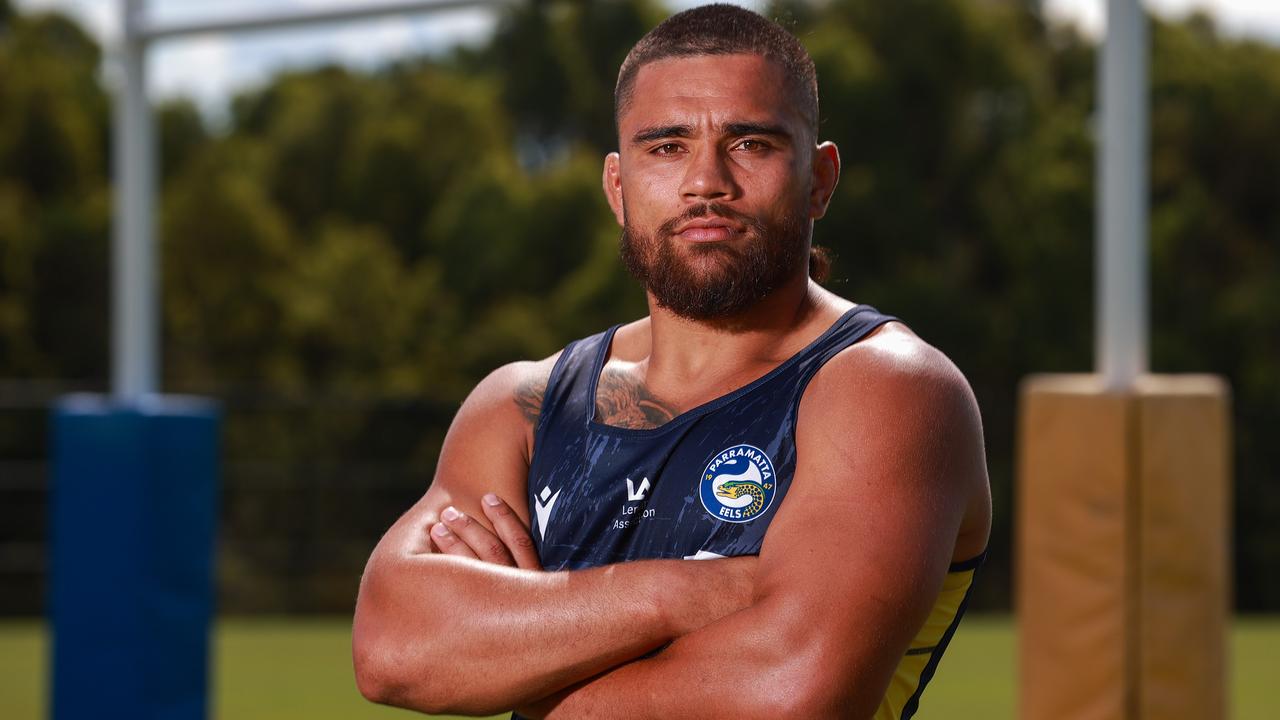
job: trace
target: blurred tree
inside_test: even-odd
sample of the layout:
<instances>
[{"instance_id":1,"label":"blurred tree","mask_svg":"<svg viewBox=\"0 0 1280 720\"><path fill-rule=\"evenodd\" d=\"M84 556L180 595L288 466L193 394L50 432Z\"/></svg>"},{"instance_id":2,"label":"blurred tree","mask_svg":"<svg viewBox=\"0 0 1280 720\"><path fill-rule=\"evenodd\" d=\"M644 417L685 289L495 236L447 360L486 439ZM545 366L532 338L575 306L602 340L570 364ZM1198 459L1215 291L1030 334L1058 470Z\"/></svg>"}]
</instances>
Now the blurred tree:
<instances>
[{"instance_id":1,"label":"blurred tree","mask_svg":"<svg viewBox=\"0 0 1280 720\"><path fill-rule=\"evenodd\" d=\"M304 381L293 372L294 354L281 331L287 312L284 284L302 248L294 230L258 180L267 161L252 142L235 139L204 148L165 188L159 235L162 240L162 288L164 315L164 387L216 391L220 388L263 386L291 392L305 389Z\"/></svg>"},{"instance_id":2,"label":"blurred tree","mask_svg":"<svg viewBox=\"0 0 1280 720\"><path fill-rule=\"evenodd\" d=\"M618 228L598 193L601 154L615 147L611 93L616 69L631 44L665 12L651 0L522 3L509 7L487 45L362 73L333 67L287 73L234 100L227 125L212 131L187 101L158 107L161 149L165 388L232 398L226 448L254 480L309 498L306 513L283 526L310 542L348 509L334 489L347 478L404 473L415 493L428 476L451 410L478 379L502 362L550 354L569 340L644 314L644 298L617 261ZM981 606L1007 607L1016 383L1031 371L1088 371L1092 342L1094 45L1071 28L1047 24L1036 0L778 0L766 11L794 29L815 58L822 88L821 133L841 146L844 175L815 239L837 252L832 289L900 316L955 359L973 382L984 414L998 517ZM1237 596L1243 609L1280 609L1280 548L1277 429L1280 425L1280 212L1275 179L1280 176L1280 48L1222 37L1207 16L1153 25L1152 270L1153 368L1162 372L1209 371L1226 374L1235 389L1238 491ZM106 97L98 84L99 49L73 23L54 15L20 15L0 2L0 377L105 380L108 201ZM316 569L331 557L317 550L256 550L236 544L226 567L270 577L291 561ZM363 499L360 527L382 528L407 502L404 489ZM235 596L305 608L312 586L252 588L247 580ZM281 520L292 508L245 502L227 510L230 529ZM342 583L315 597L345 597L362 553L347 552ZM283 479L246 460L265 457L295 469ZM371 453L386 464L362 475L349 467ZM273 407L303 397L285 413Z\"/></svg>"},{"instance_id":3,"label":"blurred tree","mask_svg":"<svg viewBox=\"0 0 1280 720\"><path fill-rule=\"evenodd\" d=\"M106 238L108 221L106 175L107 108L105 95L97 84L98 48L75 23L59 15L18 16L6 5L7 18L0 36L0 195L0 376L77 378L101 382L106 373Z\"/></svg>"},{"instance_id":4,"label":"blurred tree","mask_svg":"<svg viewBox=\"0 0 1280 720\"><path fill-rule=\"evenodd\" d=\"M534 2L518 5L505 14L481 63L501 77L503 103L513 120L519 156L524 166L535 168L558 159L574 143L584 143L601 154L617 148L612 115L612 96L618 68L631 46L667 14L650 0L606 1L585 1L579 2Z\"/></svg>"},{"instance_id":5,"label":"blurred tree","mask_svg":"<svg viewBox=\"0 0 1280 720\"><path fill-rule=\"evenodd\" d=\"M441 200L457 182L495 162L507 161L512 152L507 116L497 110L496 84L429 64L393 72L374 102L378 104L363 115L341 180L344 191L344 211L353 218L385 229L404 260L417 261L429 251L430 240L427 225L434 209L445 206Z\"/></svg>"}]
</instances>

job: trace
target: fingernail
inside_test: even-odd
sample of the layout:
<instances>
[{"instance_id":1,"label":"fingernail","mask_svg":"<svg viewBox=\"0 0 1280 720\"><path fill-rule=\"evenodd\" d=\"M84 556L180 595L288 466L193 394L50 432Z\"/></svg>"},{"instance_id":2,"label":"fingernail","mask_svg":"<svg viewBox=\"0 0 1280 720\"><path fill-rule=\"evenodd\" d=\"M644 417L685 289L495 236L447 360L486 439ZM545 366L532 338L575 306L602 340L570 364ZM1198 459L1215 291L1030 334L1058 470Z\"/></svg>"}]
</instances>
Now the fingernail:
<instances>
[{"instance_id":1,"label":"fingernail","mask_svg":"<svg viewBox=\"0 0 1280 720\"><path fill-rule=\"evenodd\" d=\"M431 534L440 538L446 538L451 537L451 533L447 527L440 523L436 523L431 530Z\"/></svg>"},{"instance_id":2,"label":"fingernail","mask_svg":"<svg viewBox=\"0 0 1280 720\"><path fill-rule=\"evenodd\" d=\"M483 496L483 501L486 505L493 506L497 506L501 505L501 501L496 495L492 493L488 493Z\"/></svg>"},{"instance_id":3,"label":"fingernail","mask_svg":"<svg viewBox=\"0 0 1280 720\"><path fill-rule=\"evenodd\" d=\"M441 517L446 521L453 521L460 517L461 513L451 506L445 508L441 514Z\"/></svg>"}]
</instances>

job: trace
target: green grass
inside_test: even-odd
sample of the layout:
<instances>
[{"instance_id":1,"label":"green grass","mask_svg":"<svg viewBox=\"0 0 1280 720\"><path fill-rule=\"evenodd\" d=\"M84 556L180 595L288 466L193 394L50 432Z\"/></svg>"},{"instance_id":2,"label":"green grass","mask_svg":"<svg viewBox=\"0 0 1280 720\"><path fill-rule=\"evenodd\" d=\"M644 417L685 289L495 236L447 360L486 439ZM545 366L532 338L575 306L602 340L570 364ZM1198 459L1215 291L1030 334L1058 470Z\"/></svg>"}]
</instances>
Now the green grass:
<instances>
[{"instance_id":1,"label":"green grass","mask_svg":"<svg viewBox=\"0 0 1280 720\"><path fill-rule=\"evenodd\" d=\"M365 703L358 695L350 672L348 623L345 619L271 619L223 619L216 634L214 717L223 720L364 720L391 720L421 716ZM920 720L1012 720L1015 706L1013 624L1005 617L979 617L965 619L921 703ZM1280 677L1280 617L1236 619L1232 632L1232 707L1235 720L1264 720L1275 716L1275 678ZM0 621L0 718L7 720L35 720L45 717L47 635L44 624L34 621Z\"/></svg>"}]
</instances>

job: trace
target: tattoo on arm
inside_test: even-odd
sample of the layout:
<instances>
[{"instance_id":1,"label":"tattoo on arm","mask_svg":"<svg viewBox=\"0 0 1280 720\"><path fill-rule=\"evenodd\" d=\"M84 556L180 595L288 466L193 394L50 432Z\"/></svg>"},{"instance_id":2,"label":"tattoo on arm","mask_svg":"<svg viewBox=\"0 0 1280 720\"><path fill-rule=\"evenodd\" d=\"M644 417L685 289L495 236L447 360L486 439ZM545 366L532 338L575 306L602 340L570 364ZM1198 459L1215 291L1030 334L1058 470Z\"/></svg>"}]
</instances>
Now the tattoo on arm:
<instances>
[{"instance_id":1,"label":"tattoo on arm","mask_svg":"<svg viewBox=\"0 0 1280 720\"><path fill-rule=\"evenodd\" d=\"M649 429L659 427L672 419L676 414L673 408L659 400L640 382L626 372L606 367L603 371L597 388L596 407L596 421L612 426L633 429Z\"/></svg>"},{"instance_id":2,"label":"tattoo on arm","mask_svg":"<svg viewBox=\"0 0 1280 720\"><path fill-rule=\"evenodd\" d=\"M548 377L530 376L520 383L514 393L514 402L518 406L529 423L536 426L543 401Z\"/></svg>"}]
</instances>

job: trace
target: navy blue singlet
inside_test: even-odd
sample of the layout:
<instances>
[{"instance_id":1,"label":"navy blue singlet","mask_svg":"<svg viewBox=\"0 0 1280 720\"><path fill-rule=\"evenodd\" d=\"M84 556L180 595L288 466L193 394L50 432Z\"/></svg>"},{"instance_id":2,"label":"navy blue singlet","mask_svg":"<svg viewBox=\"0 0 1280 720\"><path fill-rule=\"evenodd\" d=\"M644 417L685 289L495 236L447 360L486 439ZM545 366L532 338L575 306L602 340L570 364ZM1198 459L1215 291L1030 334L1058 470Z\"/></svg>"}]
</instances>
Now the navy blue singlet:
<instances>
[{"instance_id":1,"label":"navy blue singlet","mask_svg":"<svg viewBox=\"0 0 1280 720\"><path fill-rule=\"evenodd\" d=\"M641 559L758 555L768 525L787 492L796 464L795 432L800 401L810 380L826 361L893 318L862 304L849 310L815 341L761 378L733 392L688 411L653 429L625 429L602 424L594 419L597 384L618 326L566 346L550 375L537 426L534 452L528 478L528 499L537 549L545 570L571 570Z\"/></svg>"}]
</instances>

